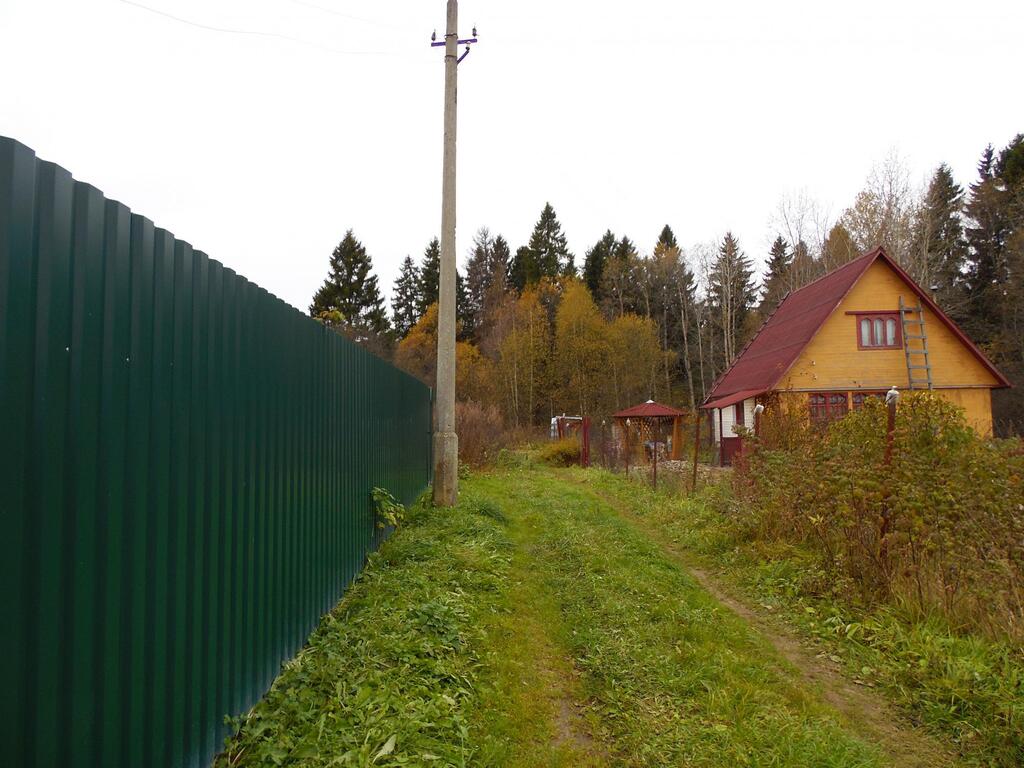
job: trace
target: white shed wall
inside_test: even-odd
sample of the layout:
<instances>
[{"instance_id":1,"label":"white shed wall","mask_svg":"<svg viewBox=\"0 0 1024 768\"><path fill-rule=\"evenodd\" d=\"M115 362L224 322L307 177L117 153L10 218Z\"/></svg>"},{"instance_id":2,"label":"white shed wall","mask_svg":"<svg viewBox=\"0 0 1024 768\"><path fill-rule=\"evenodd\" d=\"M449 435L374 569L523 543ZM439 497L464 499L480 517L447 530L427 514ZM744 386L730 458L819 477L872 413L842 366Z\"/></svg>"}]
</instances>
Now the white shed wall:
<instances>
[{"instance_id":1,"label":"white shed wall","mask_svg":"<svg viewBox=\"0 0 1024 768\"><path fill-rule=\"evenodd\" d=\"M735 406L730 405L723 409L712 409L713 416L714 436L715 443L719 443L722 437L735 437L736 433L732 430L735 423ZM753 397L743 401L744 426L753 429L755 401ZM721 432L719 418L721 414Z\"/></svg>"}]
</instances>

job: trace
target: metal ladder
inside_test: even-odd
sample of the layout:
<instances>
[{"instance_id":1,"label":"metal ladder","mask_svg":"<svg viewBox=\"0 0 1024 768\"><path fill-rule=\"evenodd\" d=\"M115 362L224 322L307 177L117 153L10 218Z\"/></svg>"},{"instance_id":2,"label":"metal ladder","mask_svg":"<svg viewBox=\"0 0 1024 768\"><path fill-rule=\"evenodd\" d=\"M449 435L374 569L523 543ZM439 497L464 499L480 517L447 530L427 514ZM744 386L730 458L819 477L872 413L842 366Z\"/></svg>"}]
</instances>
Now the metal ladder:
<instances>
[{"instance_id":1,"label":"metal ladder","mask_svg":"<svg viewBox=\"0 0 1024 768\"><path fill-rule=\"evenodd\" d=\"M899 312L900 312L909 389L926 389L931 390L933 386L931 368L929 360L928 341L922 305L919 298L916 307L906 305L901 295L899 301ZM921 342L918 347L911 347L911 341ZM920 332L914 333L910 332L914 327ZM914 361L923 359L923 364ZM916 373L923 371L923 375Z\"/></svg>"}]
</instances>

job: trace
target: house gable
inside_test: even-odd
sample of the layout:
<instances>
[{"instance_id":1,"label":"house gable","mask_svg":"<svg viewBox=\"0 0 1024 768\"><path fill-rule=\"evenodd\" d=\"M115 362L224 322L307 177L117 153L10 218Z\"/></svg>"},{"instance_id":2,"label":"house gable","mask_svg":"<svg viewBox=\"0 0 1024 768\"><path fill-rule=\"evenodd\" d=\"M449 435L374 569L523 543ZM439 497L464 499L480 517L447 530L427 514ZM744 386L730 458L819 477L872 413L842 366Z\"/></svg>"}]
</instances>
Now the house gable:
<instances>
[{"instance_id":1,"label":"house gable","mask_svg":"<svg viewBox=\"0 0 1024 768\"><path fill-rule=\"evenodd\" d=\"M865 271L803 349L776 388L783 390L811 391L818 389L856 390L861 389L884 390L894 385L902 389L909 383L905 354L902 348L880 349L865 349L858 346L858 315L846 313L897 311L901 295L907 305L917 305L918 295L914 288L883 258L879 258ZM978 357L973 349L923 301L933 387L998 387L1004 385Z\"/></svg>"}]
</instances>

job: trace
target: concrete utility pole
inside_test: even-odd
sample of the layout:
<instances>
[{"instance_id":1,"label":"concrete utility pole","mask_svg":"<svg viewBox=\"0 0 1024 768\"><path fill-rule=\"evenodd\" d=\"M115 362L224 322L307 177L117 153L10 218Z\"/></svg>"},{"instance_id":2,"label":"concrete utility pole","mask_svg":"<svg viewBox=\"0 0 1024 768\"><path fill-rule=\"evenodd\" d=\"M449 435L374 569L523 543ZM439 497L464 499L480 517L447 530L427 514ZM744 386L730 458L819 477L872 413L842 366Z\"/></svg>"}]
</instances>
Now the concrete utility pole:
<instances>
[{"instance_id":1,"label":"concrete utility pole","mask_svg":"<svg viewBox=\"0 0 1024 768\"><path fill-rule=\"evenodd\" d=\"M439 506L452 506L457 502L458 480L458 439L455 430L455 389L456 273L456 171L458 6L457 0L447 0L447 18L445 40L445 91L442 220L438 325L437 371L435 404L434 467L433 500Z\"/></svg>"}]
</instances>

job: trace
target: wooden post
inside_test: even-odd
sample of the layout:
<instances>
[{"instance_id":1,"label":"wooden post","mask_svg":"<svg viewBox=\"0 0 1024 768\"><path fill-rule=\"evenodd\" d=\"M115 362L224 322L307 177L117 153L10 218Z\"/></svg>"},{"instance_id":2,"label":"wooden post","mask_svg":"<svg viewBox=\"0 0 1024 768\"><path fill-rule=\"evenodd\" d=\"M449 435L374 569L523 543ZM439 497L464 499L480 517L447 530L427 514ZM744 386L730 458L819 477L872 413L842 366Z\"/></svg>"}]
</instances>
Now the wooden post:
<instances>
[{"instance_id":1,"label":"wooden post","mask_svg":"<svg viewBox=\"0 0 1024 768\"><path fill-rule=\"evenodd\" d=\"M652 485L656 490L657 484L657 467L658 463L657 446L660 428L661 419L656 416L654 420L653 439L653 468Z\"/></svg>"},{"instance_id":2,"label":"wooden post","mask_svg":"<svg viewBox=\"0 0 1024 768\"><path fill-rule=\"evenodd\" d=\"M719 426L718 433L719 437L720 453L719 460L720 458L720 466L724 466L724 429L723 412L721 408L718 409L719 417Z\"/></svg>"},{"instance_id":3,"label":"wooden post","mask_svg":"<svg viewBox=\"0 0 1024 768\"><path fill-rule=\"evenodd\" d=\"M700 441L700 418L699 413L695 415L695 436L693 454L693 461L691 485L691 494L695 493L697 480L697 469Z\"/></svg>"},{"instance_id":4,"label":"wooden post","mask_svg":"<svg viewBox=\"0 0 1024 768\"><path fill-rule=\"evenodd\" d=\"M590 417L584 417L582 421L581 446L581 452L582 466L589 469L590 463Z\"/></svg>"},{"instance_id":5,"label":"wooden post","mask_svg":"<svg viewBox=\"0 0 1024 768\"><path fill-rule=\"evenodd\" d=\"M680 460L682 457L682 440L681 417L676 416L673 420L673 435L672 433L673 446L671 456L671 460Z\"/></svg>"},{"instance_id":6,"label":"wooden post","mask_svg":"<svg viewBox=\"0 0 1024 768\"><path fill-rule=\"evenodd\" d=\"M887 409L887 431L886 438L885 461L886 466L890 466L892 457L894 435L896 411L896 398L888 398Z\"/></svg>"},{"instance_id":7,"label":"wooden post","mask_svg":"<svg viewBox=\"0 0 1024 768\"><path fill-rule=\"evenodd\" d=\"M888 499L891 493L888 474L886 472L886 484L882 490L882 503L881 522L879 528L879 557L884 569L886 565L888 537L891 518L888 503ZM887 468L891 465L894 437L897 397L888 395L886 399L887 411L887 427L884 463Z\"/></svg>"},{"instance_id":8,"label":"wooden post","mask_svg":"<svg viewBox=\"0 0 1024 768\"><path fill-rule=\"evenodd\" d=\"M630 457L629 434L629 419L625 419L623 422L624 432L625 456L625 474L628 480L630 467L629 464Z\"/></svg>"}]
</instances>

